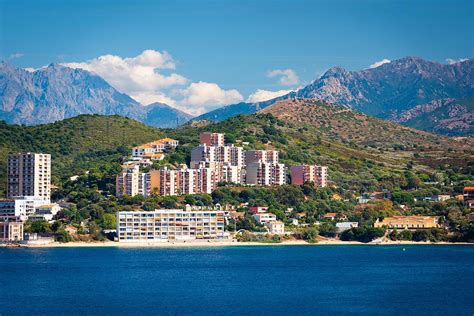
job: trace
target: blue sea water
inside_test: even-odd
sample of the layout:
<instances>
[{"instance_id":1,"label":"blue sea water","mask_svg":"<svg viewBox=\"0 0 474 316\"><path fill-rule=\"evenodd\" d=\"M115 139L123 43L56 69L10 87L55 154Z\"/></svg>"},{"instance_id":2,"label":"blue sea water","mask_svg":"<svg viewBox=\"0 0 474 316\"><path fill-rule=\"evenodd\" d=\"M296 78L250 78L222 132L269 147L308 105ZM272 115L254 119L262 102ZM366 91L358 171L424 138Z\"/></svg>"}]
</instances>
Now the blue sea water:
<instances>
[{"instance_id":1,"label":"blue sea water","mask_svg":"<svg viewBox=\"0 0 474 316\"><path fill-rule=\"evenodd\" d=\"M138 248L132 249L110 248L74 248L0 249L0 315L28 314L33 315L130 315L185 315L189 314L284 315L474 315L474 246L464 245L421 246L270 246L206 248Z\"/></svg>"}]
</instances>

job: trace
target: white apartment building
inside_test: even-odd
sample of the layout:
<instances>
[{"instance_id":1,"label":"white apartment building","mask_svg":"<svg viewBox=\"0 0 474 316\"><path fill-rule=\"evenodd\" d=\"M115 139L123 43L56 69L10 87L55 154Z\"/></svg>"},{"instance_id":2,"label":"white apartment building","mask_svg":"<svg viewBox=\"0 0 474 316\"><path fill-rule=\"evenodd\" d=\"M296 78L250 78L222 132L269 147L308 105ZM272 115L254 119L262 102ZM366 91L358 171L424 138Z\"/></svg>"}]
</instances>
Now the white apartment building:
<instances>
[{"instance_id":1,"label":"white apartment building","mask_svg":"<svg viewBox=\"0 0 474 316\"><path fill-rule=\"evenodd\" d=\"M285 230L284 228L285 226L283 222L279 221L269 221L271 222L266 222L265 225L268 230L269 233L272 234L285 234Z\"/></svg>"},{"instance_id":2,"label":"white apartment building","mask_svg":"<svg viewBox=\"0 0 474 316\"><path fill-rule=\"evenodd\" d=\"M16 218L22 221L26 221L36 213L37 208L41 207L42 205L49 204L49 200L44 200L40 198L32 196L26 197L18 197L14 199L10 199L0 200L0 219L10 218Z\"/></svg>"},{"instance_id":3,"label":"white apartment building","mask_svg":"<svg viewBox=\"0 0 474 316\"><path fill-rule=\"evenodd\" d=\"M17 154L8 155L7 170L7 198L14 198L24 196L36 197L48 201L50 200L51 190L51 157L49 154L35 153L21 153Z\"/></svg>"},{"instance_id":4,"label":"white apartment building","mask_svg":"<svg viewBox=\"0 0 474 316\"><path fill-rule=\"evenodd\" d=\"M258 214L254 214L253 216L256 220L258 223L263 224L277 220L276 215L271 213L256 213Z\"/></svg>"},{"instance_id":5,"label":"white apartment building","mask_svg":"<svg viewBox=\"0 0 474 316\"><path fill-rule=\"evenodd\" d=\"M186 211L179 209L159 209L149 212L144 211L134 212L117 212L117 232L119 242L155 242L180 241L206 239L221 239L228 238L228 234L225 231L224 211Z\"/></svg>"},{"instance_id":6,"label":"white apartment building","mask_svg":"<svg viewBox=\"0 0 474 316\"><path fill-rule=\"evenodd\" d=\"M164 138L162 139L156 140L152 142L140 145L132 148L132 155L134 158L147 157L151 159L157 160L161 160L163 156L161 153L167 149L171 149L175 148L179 145L179 141L169 138Z\"/></svg>"}]
</instances>

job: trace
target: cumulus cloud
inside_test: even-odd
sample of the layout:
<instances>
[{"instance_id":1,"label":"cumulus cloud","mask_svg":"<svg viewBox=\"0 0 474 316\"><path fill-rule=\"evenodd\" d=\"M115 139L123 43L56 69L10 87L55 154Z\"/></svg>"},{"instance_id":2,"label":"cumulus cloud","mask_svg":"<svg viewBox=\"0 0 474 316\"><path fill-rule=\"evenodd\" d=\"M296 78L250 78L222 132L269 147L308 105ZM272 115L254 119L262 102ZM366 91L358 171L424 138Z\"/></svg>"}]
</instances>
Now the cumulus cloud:
<instances>
[{"instance_id":1,"label":"cumulus cloud","mask_svg":"<svg viewBox=\"0 0 474 316\"><path fill-rule=\"evenodd\" d=\"M297 85L299 82L299 78L295 71L291 69L274 69L276 70L272 70L267 73L267 77L271 78L278 77L279 77L279 83L280 85L289 86Z\"/></svg>"},{"instance_id":2,"label":"cumulus cloud","mask_svg":"<svg viewBox=\"0 0 474 316\"><path fill-rule=\"evenodd\" d=\"M242 101L244 97L236 90L225 90L215 83L201 82L192 82L186 77L175 72L176 63L172 56L166 51L146 50L134 57L123 58L119 56L108 54L83 62L77 62L63 63L64 66L83 69L95 73L103 78L115 88L120 91L128 94L142 104L146 105L156 102L164 103L194 115L198 115L220 106Z\"/></svg>"},{"instance_id":3,"label":"cumulus cloud","mask_svg":"<svg viewBox=\"0 0 474 316\"><path fill-rule=\"evenodd\" d=\"M256 102L260 102L269 100L280 96L285 95L292 91L293 90L285 90L271 91L260 89L258 89L252 94L248 96L247 102L253 103Z\"/></svg>"},{"instance_id":4,"label":"cumulus cloud","mask_svg":"<svg viewBox=\"0 0 474 316\"><path fill-rule=\"evenodd\" d=\"M197 115L214 109L220 106L226 105L243 101L242 95L236 89L228 90L224 90L217 84L200 81L195 83L191 83L187 88L175 91L175 94L179 95L183 98L177 103L177 107L182 108L186 108L190 114Z\"/></svg>"},{"instance_id":5,"label":"cumulus cloud","mask_svg":"<svg viewBox=\"0 0 474 316\"><path fill-rule=\"evenodd\" d=\"M24 53L14 53L10 55L9 58L10 59L16 59L20 58L24 56Z\"/></svg>"},{"instance_id":6,"label":"cumulus cloud","mask_svg":"<svg viewBox=\"0 0 474 316\"><path fill-rule=\"evenodd\" d=\"M447 63L451 65L454 64L466 61L468 60L468 58L464 58L456 59L447 58L446 61Z\"/></svg>"},{"instance_id":7,"label":"cumulus cloud","mask_svg":"<svg viewBox=\"0 0 474 316\"><path fill-rule=\"evenodd\" d=\"M370 69L376 68L384 64L390 63L392 61L388 59L383 59L374 63L369 66Z\"/></svg>"}]
</instances>

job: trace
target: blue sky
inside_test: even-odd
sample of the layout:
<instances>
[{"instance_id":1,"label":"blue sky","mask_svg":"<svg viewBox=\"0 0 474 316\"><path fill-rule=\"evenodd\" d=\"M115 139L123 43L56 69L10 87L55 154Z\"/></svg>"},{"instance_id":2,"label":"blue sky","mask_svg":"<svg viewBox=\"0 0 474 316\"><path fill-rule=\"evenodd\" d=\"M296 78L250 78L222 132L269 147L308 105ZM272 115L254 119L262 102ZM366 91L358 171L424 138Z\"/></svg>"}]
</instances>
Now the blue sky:
<instances>
[{"instance_id":1,"label":"blue sky","mask_svg":"<svg viewBox=\"0 0 474 316\"><path fill-rule=\"evenodd\" d=\"M21 67L39 68L52 62L63 63L97 72L119 89L130 94L144 103L155 101L167 101L177 107L197 114L225 104L248 99L251 95L257 99L304 85L315 79L331 66L340 66L353 70L364 68L383 59L391 60L410 55L441 62L474 56L474 1L386 1L382 0L346 1L339 0L327 1L290 0L282 1L232 1L228 0L206 1L78 0L0 0L0 58ZM97 59L110 54L108 58Z\"/></svg>"}]
</instances>

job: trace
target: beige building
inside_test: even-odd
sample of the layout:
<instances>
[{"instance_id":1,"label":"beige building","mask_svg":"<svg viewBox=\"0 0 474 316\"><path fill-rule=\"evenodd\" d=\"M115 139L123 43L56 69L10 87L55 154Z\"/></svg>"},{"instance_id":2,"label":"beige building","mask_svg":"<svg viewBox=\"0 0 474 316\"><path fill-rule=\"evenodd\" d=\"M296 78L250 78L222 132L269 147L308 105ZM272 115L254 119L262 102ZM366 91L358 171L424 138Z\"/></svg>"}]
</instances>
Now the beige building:
<instances>
[{"instance_id":1,"label":"beige building","mask_svg":"<svg viewBox=\"0 0 474 316\"><path fill-rule=\"evenodd\" d=\"M51 190L51 157L49 154L35 153L21 153L17 154L8 155L7 170L7 198L14 198L22 196L36 197L48 201L50 200Z\"/></svg>"},{"instance_id":2,"label":"beige building","mask_svg":"<svg viewBox=\"0 0 474 316\"><path fill-rule=\"evenodd\" d=\"M178 240L221 239L228 238L228 234L225 231L225 220L223 211L186 211L179 209L159 209L149 212L142 211L136 212L117 212L117 232L119 242L162 242Z\"/></svg>"},{"instance_id":3,"label":"beige building","mask_svg":"<svg viewBox=\"0 0 474 316\"><path fill-rule=\"evenodd\" d=\"M22 241L24 232L23 229L23 223L21 222L7 221L0 221L0 241L5 242L18 241Z\"/></svg>"},{"instance_id":4,"label":"beige building","mask_svg":"<svg viewBox=\"0 0 474 316\"><path fill-rule=\"evenodd\" d=\"M416 229L435 228L439 228L440 226L438 222L440 217L434 216L394 216L392 217L387 217L380 221L379 219L374 223L374 227L386 227L390 229Z\"/></svg>"},{"instance_id":5,"label":"beige building","mask_svg":"<svg viewBox=\"0 0 474 316\"><path fill-rule=\"evenodd\" d=\"M285 234L284 226L285 228L285 226L283 222L279 221L269 221L271 222L267 222L265 225L267 228L269 233L272 234Z\"/></svg>"}]
</instances>

